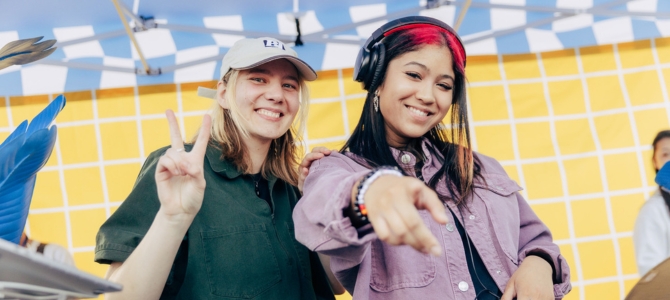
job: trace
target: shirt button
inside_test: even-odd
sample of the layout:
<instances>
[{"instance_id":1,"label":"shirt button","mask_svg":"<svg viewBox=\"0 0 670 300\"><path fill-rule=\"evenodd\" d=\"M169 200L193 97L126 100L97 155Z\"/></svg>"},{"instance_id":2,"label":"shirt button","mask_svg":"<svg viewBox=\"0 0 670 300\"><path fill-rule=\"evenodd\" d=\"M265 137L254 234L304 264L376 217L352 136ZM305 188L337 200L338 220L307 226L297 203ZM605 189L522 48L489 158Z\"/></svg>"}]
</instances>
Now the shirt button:
<instances>
[{"instance_id":1,"label":"shirt button","mask_svg":"<svg viewBox=\"0 0 670 300\"><path fill-rule=\"evenodd\" d=\"M470 220L474 220L475 218L475 216L474 215L470 215L469 218Z\"/></svg>"},{"instance_id":2,"label":"shirt button","mask_svg":"<svg viewBox=\"0 0 670 300\"><path fill-rule=\"evenodd\" d=\"M454 227L453 223L450 222L446 224L446 228L449 232L453 232L454 231Z\"/></svg>"},{"instance_id":3,"label":"shirt button","mask_svg":"<svg viewBox=\"0 0 670 300\"><path fill-rule=\"evenodd\" d=\"M500 274L501 272L501 270L496 270L496 274Z\"/></svg>"},{"instance_id":4,"label":"shirt button","mask_svg":"<svg viewBox=\"0 0 670 300\"><path fill-rule=\"evenodd\" d=\"M464 292L468 290L469 288L469 284L467 283L468 282L463 281L459 282L458 287L460 290Z\"/></svg>"},{"instance_id":5,"label":"shirt button","mask_svg":"<svg viewBox=\"0 0 670 300\"><path fill-rule=\"evenodd\" d=\"M406 164L410 163L411 159L410 155L408 154L403 154L401 157L401 159L402 163Z\"/></svg>"}]
</instances>

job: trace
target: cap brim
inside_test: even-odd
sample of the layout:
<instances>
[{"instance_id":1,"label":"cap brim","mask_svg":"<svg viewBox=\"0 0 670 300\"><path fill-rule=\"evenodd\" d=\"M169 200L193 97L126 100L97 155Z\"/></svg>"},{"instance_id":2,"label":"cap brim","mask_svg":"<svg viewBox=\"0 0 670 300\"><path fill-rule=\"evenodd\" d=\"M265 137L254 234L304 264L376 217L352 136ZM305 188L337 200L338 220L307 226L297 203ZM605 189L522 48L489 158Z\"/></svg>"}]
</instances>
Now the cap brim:
<instances>
[{"instance_id":1,"label":"cap brim","mask_svg":"<svg viewBox=\"0 0 670 300\"><path fill-rule=\"evenodd\" d=\"M198 87L197 94L199 96L209 98L215 100L216 100L216 94L217 90L213 89L206 88L202 87Z\"/></svg>"},{"instance_id":2,"label":"cap brim","mask_svg":"<svg viewBox=\"0 0 670 300\"><path fill-rule=\"evenodd\" d=\"M234 69L243 70L253 68L277 59L287 59L295 66L302 76L306 81L313 81L317 79L317 74L307 63L300 59L294 56L288 55L276 55L251 64L246 66L244 63L240 63L240 66L231 65L230 67Z\"/></svg>"}]
</instances>

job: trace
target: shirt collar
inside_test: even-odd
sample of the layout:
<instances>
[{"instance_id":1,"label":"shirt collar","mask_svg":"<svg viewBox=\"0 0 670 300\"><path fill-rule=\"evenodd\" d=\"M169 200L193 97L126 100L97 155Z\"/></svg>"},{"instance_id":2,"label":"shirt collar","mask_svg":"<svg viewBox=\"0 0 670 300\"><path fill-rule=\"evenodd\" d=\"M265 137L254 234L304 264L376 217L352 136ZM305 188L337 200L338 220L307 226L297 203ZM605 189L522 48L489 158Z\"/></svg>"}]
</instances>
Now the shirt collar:
<instances>
[{"instance_id":1,"label":"shirt collar","mask_svg":"<svg viewBox=\"0 0 670 300\"><path fill-rule=\"evenodd\" d=\"M416 166L417 160L414 154L408 151L401 150L391 147L391 151L393 156L396 160L399 165L403 167L410 167ZM424 165L428 165L432 164L433 153L438 153L434 146L427 138L423 137L421 139L421 145L423 153L426 158L426 161L424 161Z\"/></svg>"},{"instance_id":2,"label":"shirt collar","mask_svg":"<svg viewBox=\"0 0 670 300\"><path fill-rule=\"evenodd\" d=\"M230 179L233 179L241 175L237 168L233 163L226 159L222 157L222 153L220 149L216 146L210 144L207 148L206 154L206 158L209 164L213 171Z\"/></svg>"},{"instance_id":3,"label":"shirt collar","mask_svg":"<svg viewBox=\"0 0 670 300\"><path fill-rule=\"evenodd\" d=\"M206 158L209 164L213 171L229 179L233 179L243 174L238 169L230 160L224 158L221 150L217 146L210 144L207 148L206 154ZM270 174L267 179L272 185L277 178L272 174Z\"/></svg>"}]
</instances>

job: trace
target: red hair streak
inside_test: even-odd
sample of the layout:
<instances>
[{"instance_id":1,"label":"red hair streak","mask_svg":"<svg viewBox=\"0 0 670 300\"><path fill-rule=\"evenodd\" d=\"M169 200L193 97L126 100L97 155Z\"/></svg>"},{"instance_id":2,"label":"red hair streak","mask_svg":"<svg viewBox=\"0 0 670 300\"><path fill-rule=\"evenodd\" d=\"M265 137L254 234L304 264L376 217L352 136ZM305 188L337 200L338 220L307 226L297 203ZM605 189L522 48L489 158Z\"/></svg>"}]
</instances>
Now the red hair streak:
<instances>
[{"instance_id":1,"label":"red hair streak","mask_svg":"<svg viewBox=\"0 0 670 300\"><path fill-rule=\"evenodd\" d=\"M413 38L413 42L417 44L436 44L440 43L433 30L437 29L446 35L450 49L453 54L456 65L462 70L464 69L465 56L465 52L458 38L451 32L439 26L428 24L409 24L407 25L399 26L384 33L385 37L399 31L412 30Z\"/></svg>"}]
</instances>

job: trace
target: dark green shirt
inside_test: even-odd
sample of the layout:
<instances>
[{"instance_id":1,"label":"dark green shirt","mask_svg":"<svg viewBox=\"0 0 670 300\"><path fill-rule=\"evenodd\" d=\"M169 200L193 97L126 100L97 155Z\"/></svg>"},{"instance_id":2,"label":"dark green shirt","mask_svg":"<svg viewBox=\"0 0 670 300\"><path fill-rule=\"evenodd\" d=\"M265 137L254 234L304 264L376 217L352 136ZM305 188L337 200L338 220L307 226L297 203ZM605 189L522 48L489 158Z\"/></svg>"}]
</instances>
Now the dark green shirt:
<instances>
[{"instance_id":1,"label":"dark green shirt","mask_svg":"<svg viewBox=\"0 0 670 300\"><path fill-rule=\"evenodd\" d=\"M241 174L233 164L221 158L221 152L210 145L205 156L204 175L207 183L202 207L188 230L176 257L161 298L170 299L334 299L333 295L317 256L295 240L292 213L299 196L297 189L272 175L268 180L272 210L266 201L256 195L254 182L250 176ZM160 206L154 177L157 161L168 147L153 152L147 159L129 196L118 209L101 227L96 240L95 261L106 264L125 261L149 229Z\"/></svg>"}]
</instances>

